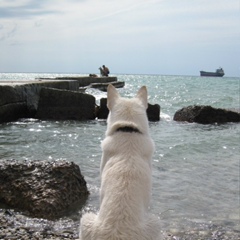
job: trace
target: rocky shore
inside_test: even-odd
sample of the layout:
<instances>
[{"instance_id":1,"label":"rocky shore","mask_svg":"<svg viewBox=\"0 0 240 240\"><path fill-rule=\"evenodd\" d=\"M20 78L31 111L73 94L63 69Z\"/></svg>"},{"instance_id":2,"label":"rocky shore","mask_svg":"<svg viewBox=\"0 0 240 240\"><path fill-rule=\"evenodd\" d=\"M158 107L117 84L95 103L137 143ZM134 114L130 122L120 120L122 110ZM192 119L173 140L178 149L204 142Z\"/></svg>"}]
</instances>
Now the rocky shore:
<instances>
[{"instance_id":1,"label":"rocky shore","mask_svg":"<svg viewBox=\"0 0 240 240\"><path fill-rule=\"evenodd\" d=\"M53 221L39 218L33 218L25 216L20 213L13 210L7 209L0 209L0 239L9 240L41 240L45 239L60 240L67 240L78 239L79 223L80 215L74 219L66 217L58 220ZM240 231L235 231L224 228L213 224L209 224L208 226L196 227L199 229L193 229L186 231L181 232L175 229L171 229L168 231L162 231L162 240L235 240L240 239Z\"/></svg>"},{"instance_id":2,"label":"rocky shore","mask_svg":"<svg viewBox=\"0 0 240 240\"><path fill-rule=\"evenodd\" d=\"M78 228L80 216L76 215L84 205L89 193L84 178L81 173L79 166L73 163L64 160L46 161L40 161L36 160L30 161L19 161L11 159L12 160L0 160L0 239L25 239L77 239L78 235ZM72 212L77 216L76 222L66 216Z\"/></svg>"},{"instance_id":3,"label":"rocky shore","mask_svg":"<svg viewBox=\"0 0 240 240\"><path fill-rule=\"evenodd\" d=\"M0 209L0 239L13 240L31 240L54 239L58 240L63 239L78 239L78 227L79 223L78 221L74 221L70 219L65 219L57 221L52 221L44 219L32 218L25 216L20 213L13 210L7 209Z\"/></svg>"}]
</instances>

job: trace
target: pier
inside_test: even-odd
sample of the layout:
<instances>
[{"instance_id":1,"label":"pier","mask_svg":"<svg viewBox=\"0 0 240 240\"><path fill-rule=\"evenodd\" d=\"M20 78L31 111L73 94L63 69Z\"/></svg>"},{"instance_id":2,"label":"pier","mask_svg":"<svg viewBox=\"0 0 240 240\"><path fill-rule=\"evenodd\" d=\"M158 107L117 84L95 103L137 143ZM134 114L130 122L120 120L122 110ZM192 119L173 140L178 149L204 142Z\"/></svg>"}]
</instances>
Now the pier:
<instances>
[{"instance_id":1,"label":"pier","mask_svg":"<svg viewBox=\"0 0 240 240\"><path fill-rule=\"evenodd\" d=\"M33 80L26 80L16 81L12 80L4 81L0 81L0 123L5 122L14 121L20 118L30 118L35 116L38 106L40 92L42 88L49 88L63 90L75 91L80 92L80 88L89 86L94 83L104 83L113 82L117 81L117 77L84 77L72 77L50 78L40 78Z\"/></svg>"}]
</instances>

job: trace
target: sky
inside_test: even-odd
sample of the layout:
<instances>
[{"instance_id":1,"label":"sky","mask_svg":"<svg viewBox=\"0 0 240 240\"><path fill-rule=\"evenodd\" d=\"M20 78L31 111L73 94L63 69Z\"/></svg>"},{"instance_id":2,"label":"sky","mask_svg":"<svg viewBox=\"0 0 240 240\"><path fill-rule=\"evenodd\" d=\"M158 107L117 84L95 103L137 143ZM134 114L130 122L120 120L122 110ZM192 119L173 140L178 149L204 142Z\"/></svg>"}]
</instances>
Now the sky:
<instances>
[{"instance_id":1,"label":"sky","mask_svg":"<svg viewBox=\"0 0 240 240\"><path fill-rule=\"evenodd\" d=\"M227 77L240 77L240 0L127 0L0 0L0 72L15 72L86 73L99 73L98 68L104 64L110 69L111 74L150 74L173 75L188 75L199 76L199 70L214 71L219 67L223 68Z\"/></svg>"}]
</instances>

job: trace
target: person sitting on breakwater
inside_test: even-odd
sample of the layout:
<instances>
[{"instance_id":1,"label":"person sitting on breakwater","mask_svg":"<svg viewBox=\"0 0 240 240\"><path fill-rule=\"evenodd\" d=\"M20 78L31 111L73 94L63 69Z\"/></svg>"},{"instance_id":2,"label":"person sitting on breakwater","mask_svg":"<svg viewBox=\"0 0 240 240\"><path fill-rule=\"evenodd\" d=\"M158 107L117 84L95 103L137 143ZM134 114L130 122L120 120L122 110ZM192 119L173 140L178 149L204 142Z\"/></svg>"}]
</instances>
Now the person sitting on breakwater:
<instances>
[{"instance_id":1,"label":"person sitting on breakwater","mask_svg":"<svg viewBox=\"0 0 240 240\"><path fill-rule=\"evenodd\" d=\"M110 73L109 68L104 65L103 66L99 68L101 76L104 76L108 77L109 73Z\"/></svg>"}]
</instances>

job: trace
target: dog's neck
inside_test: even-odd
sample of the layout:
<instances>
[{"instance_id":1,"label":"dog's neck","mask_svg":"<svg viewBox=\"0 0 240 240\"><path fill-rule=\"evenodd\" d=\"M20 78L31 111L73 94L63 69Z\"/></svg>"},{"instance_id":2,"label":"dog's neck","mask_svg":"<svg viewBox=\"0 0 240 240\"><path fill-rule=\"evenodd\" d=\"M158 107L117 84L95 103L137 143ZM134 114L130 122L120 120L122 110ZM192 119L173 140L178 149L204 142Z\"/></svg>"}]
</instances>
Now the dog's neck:
<instances>
[{"instance_id":1,"label":"dog's neck","mask_svg":"<svg viewBox=\"0 0 240 240\"><path fill-rule=\"evenodd\" d=\"M132 122L126 121L118 121L113 124L109 123L108 124L108 128L106 134L107 135L109 136L113 134L122 132L123 133L137 133L144 134L144 133L140 127L136 124Z\"/></svg>"},{"instance_id":2,"label":"dog's neck","mask_svg":"<svg viewBox=\"0 0 240 240\"><path fill-rule=\"evenodd\" d=\"M122 132L137 133L141 133L140 130L134 127L130 126L123 126L118 128L117 127L116 132Z\"/></svg>"}]
</instances>

